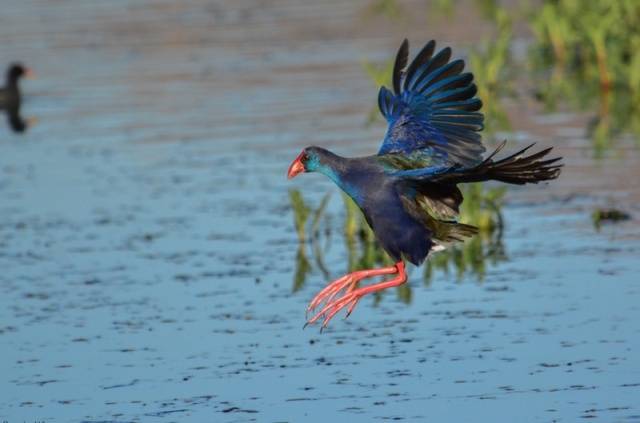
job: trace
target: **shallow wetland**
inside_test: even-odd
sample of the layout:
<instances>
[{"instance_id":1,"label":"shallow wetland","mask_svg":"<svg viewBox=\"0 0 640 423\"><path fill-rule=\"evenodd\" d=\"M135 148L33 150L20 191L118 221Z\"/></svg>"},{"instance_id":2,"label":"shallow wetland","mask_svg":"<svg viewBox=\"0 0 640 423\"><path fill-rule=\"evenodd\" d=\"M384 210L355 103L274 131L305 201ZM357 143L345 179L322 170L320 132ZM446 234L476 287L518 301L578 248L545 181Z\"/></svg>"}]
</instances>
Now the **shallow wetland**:
<instances>
[{"instance_id":1,"label":"shallow wetland","mask_svg":"<svg viewBox=\"0 0 640 423\"><path fill-rule=\"evenodd\" d=\"M26 81L23 114L38 120L22 135L0 124L0 305L0 420L60 422L301 422L335 414L337 421L510 422L640 421L640 228L640 153L633 135L623 135L597 154L586 129L594 112L561 108L551 114L530 98L505 99L511 129L497 132L489 140L508 138L510 150L532 142L554 146L567 164L559 180L549 185L509 188L502 200L501 259L483 262L483 272L434 269L427 280L423 268L411 268L411 290L363 300L349 320L336 319L323 335L314 327L303 330L305 305L327 280L308 245L308 272L296 283L298 239L288 190L299 189L311 208L317 208L326 192L333 192L323 215L322 260L331 278L347 272L343 201L331 182L315 174L287 182L285 169L303 146L316 143L347 155L374 153L385 129L380 121L366 122L377 92L362 63L387 61L405 36L415 47L433 37L465 58L476 40L491 35L491 28L467 7L450 23L425 18L429 10L419 1L403 26L371 10L371 2L222 1L56 2L32 0L13 3L0 14L0 56L2 63L19 58L35 70L38 79ZM630 219L595 226L591 215L599 208L623 209ZM528 33L515 27L515 46L528 43Z\"/></svg>"}]
</instances>

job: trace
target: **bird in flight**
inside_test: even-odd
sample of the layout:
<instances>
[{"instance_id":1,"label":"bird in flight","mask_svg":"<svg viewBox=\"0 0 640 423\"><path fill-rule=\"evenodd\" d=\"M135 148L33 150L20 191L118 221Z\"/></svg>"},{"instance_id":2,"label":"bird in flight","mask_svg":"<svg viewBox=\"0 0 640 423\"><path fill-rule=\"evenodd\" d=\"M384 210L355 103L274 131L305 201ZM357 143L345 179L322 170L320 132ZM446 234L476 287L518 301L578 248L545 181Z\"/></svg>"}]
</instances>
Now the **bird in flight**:
<instances>
[{"instance_id":1,"label":"bird in flight","mask_svg":"<svg viewBox=\"0 0 640 423\"><path fill-rule=\"evenodd\" d=\"M471 72L464 72L464 60L452 60L449 46L436 52L436 41L429 41L409 64L409 43L405 38L396 56L392 78L392 90L381 86L378 97L379 108L389 125L378 154L364 157L346 158L319 147L306 147L289 166L288 175L290 179L303 172L318 172L327 176L355 201L374 233L379 244L396 263L392 266L349 273L330 283L313 298L306 311L312 313L306 325L322 321L322 330L340 310L346 309L348 317L364 295L404 284L407 280L405 261L419 266L431 253L478 233L476 227L458 222L459 207L463 200L458 184L493 180L519 185L556 179L561 171L560 157L550 159L546 158L552 147L533 154L525 155L533 144L498 161L495 156L504 147L505 141L492 153L483 159L484 148L479 132L483 129L482 101L476 97L477 89ZM391 276L388 280L366 286L358 285L361 280L382 275Z\"/></svg>"}]
</instances>

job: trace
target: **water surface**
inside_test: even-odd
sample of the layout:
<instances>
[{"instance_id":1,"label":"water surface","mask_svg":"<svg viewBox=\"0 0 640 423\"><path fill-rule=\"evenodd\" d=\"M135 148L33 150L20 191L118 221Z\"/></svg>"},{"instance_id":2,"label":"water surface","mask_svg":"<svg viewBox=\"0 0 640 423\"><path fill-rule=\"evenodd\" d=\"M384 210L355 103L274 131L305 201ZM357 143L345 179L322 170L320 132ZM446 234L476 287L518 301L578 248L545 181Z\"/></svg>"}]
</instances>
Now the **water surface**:
<instances>
[{"instance_id":1,"label":"water surface","mask_svg":"<svg viewBox=\"0 0 640 423\"><path fill-rule=\"evenodd\" d=\"M411 269L411 303L406 304L390 291L377 303L365 298L348 321L335 319L326 333L302 328L306 304L327 281L315 267L300 290L292 292L297 242L287 189L300 188L315 205L333 185L316 174L286 182L286 167L304 145L318 144L349 155L375 151L384 127L363 125L377 92L362 70L361 60L385 60L405 35L417 44L433 36L453 44L461 55L485 29L481 23L461 32L461 22L427 28L415 17L400 28L368 13L368 2L194 2L114 2L104 3L27 1L4 8L0 23L0 58L20 59L36 70L38 80L26 82L23 114L39 119L23 136L0 126L0 341L2 345L0 420L14 421L75 421L258 422L315 421L328 417L365 422L384 420L431 421L639 421L640 349L638 186L639 153L631 143L618 143L601 159L594 159L584 128L585 116L568 113L546 116L528 102L512 101L513 148L532 140L555 145L568 163L561 178L551 185L510 189L504 209L506 261L488 266L482 283L472 275L436 274L430 284L423 283L422 269ZM337 192L327 208L334 230L325 260L333 278L346 271L346 252L340 234L343 208ZM594 208L609 205L627 210L633 219L596 230L589 219Z\"/></svg>"}]
</instances>

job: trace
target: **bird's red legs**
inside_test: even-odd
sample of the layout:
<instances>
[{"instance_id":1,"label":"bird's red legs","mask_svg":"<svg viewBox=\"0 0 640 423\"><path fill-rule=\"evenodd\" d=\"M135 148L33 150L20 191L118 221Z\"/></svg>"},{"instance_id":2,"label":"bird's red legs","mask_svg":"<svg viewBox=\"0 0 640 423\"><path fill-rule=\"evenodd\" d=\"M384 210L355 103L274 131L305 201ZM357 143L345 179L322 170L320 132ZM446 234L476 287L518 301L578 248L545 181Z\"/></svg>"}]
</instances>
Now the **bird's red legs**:
<instances>
[{"instance_id":1,"label":"bird's red legs","mask_svg":"<svg viewBox=\"0 0 640 423\"><path fill-rule=\"evenodd\" d=\"M314 310L321 303L326 300L326 304L330 303L337 294L346 287L349 286L349 291L352 291L355 287L357 282L363 279L383 275L394 274L398 271L396 265L379 269L363 270L350 273L330 283L315 296L310 303L307 309L307 313Z\"/></svg>"},{"instance_id":2,"label":"bird's red legs","mask_svg":"<svg viewBox=\"0 0 640 423\"><path fill-rule=\"evenodd\" d=\"M407 278L405 271L404 263L400 260L393 268L393 272L388 271L389 268L379 269L377 270L386 270L385 274L398 273L393 279L376 284L356 289L351 289L342 297L334 301L327 301L327 304L315 315L306 324L312 324L324 316L322 328L326 327L331 319L342 309L348 305L350 305L348 309L347 314L352 312L360 298L368 294L401 285L406 282Z\"/></svg>"}]
</instances>

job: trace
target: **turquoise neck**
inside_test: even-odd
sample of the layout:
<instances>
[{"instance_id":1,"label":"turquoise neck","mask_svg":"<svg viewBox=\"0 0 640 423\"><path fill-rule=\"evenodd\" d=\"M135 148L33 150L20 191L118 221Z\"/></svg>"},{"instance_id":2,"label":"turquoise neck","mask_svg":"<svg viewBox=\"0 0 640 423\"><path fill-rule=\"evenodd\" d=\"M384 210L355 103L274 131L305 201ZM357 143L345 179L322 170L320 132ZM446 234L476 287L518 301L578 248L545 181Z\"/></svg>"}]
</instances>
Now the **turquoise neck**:
<instances>
[{"instance_id":1,"label":"turquoise neck","mask_svg":"<svg viewBox=\"0 0 640 423\"><path fill-rule=\"evenodd\" d=\"M334 168L326 164L321 164L317 167L316 171L323 174L333 181L333 182L353 199L356 203L360 203L361 197L359 191L355 189L353 185L349 183L345 175L340 173Z\"/></svg>"}]
</instances>

